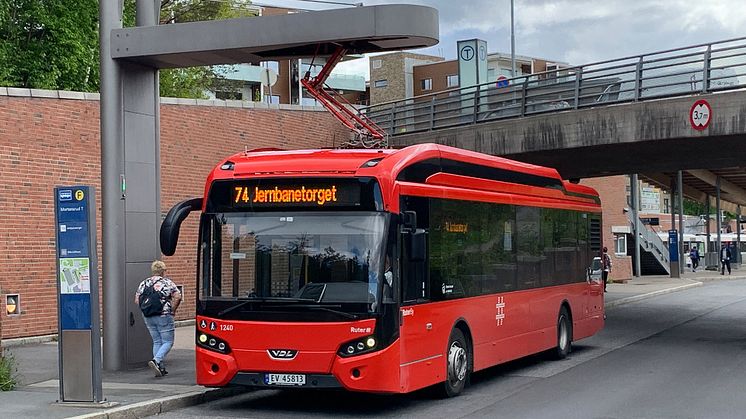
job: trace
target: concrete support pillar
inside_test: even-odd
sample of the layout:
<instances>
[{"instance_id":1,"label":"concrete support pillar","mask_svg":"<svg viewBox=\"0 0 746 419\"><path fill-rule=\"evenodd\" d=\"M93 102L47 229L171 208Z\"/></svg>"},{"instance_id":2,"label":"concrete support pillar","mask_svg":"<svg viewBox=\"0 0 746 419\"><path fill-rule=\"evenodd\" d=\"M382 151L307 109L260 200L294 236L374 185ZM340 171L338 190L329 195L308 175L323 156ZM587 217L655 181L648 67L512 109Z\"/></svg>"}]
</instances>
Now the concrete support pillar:
<instances>
[{"instance_id":1,"label":"concrete support pillar","mask_svg":"<svg viewBox=\"0 0 746 419\"><path fill-rule=\"evenodd\" d=\"M671 230L675 229L676 223L676 198L677 184L676 179L672 178L671 181L671 185L670 189L671 193ZM678 254L671 254L670 237L669 239L669 257L671 261L670 264L670 278L680 278L680 264L672 261Z\"/></svg>"},{"instance_id":2,"label":"concrete support pillar","mask_svg":"<svg viewBox=\"0 0 746 419\"><path fill-rule=\"evenodd\" d=\"M100 5L101 128L102 188L103 266L104 369L114 371L142 367L150 357L150 338L134 300L134 293L139 282L150 274L150 263L160 255L157 238L157 233L160 220L160 170L158 73L156 69L128 63L119 63L111 58L111 30L122 27L122 9L120 0L101 0ZM157 26L160 0L137 0L137 26Z\"/></svg>"},{"instance_id":3,"label":"concrete support pillar","mask_svg":"<svg viewBox=\"0 0 746 419\"><path fill-rule=\"evenodd\" d=\"M101 138L102 201L103 323L103 368L109 370L120 370L123 364L124 357L126 318L123 307L124 297L121 285L124 280L124 244L121 239L124 235L124 198L122 190L123 170L122 115L121 111L122 93L122 84L120 68L117 62L111 58L110 35L112 29L122 28L122 10L120 0L101 0L99 16L100 56L100 116Z\"/></svg>"},{"instance_id":4,"label":"concrete support pillar","mask_svg":"<svg viewBox=\"0 0 746 419\"><path fill-rule=\"evenodd\" d=\"M705 264L705 268L708 267L707 263L708 259L707 254L713 251L710 244L711 238L710 228L711 226L710 216L711 212L711 198L708 193L706 196L706 241Z\"/></svg>"},{"instance_id":5,"label":"concrete support pillar","mask_svg":"<svg viewBox=\"0 0 746 419\"><path fill-rule=\"evenodd\" d=\"M633 227L634 253L634 260L633 275L637 277L641 276L641 267L640 238L640 230L641 226L639 218L639 211L640 207L639 198L639 182L637 173L630 176L631 212L632 210Z\"/></svg>"},{"instance_id":6,"label":"concrete support pillar","mask_svg":"<svg viewBox=\"0 0 746 419\"><path fill-rule=\"evenodd\" d=\"M679 256L680 272L686 272L685 265L686 261L685 259L683 243L684 241L683 234L684 236L683 211L683 173L680 169L677 174L677 183L679 215L679 226L678 228L679 232L678 250Z\"/></svg>"},{"instance_id":7,"label":"concrete support pillar","mask_svg":"<svg viewBox=\"0 0 746 419\"><path fill-rule=\"evenodd\" d=\"M741 218L741 205L737 205L736 222L736 238L737 236L736 244L737 262L739 265L742 263L741 258L741 226L740 222Z\"/></svg>"},{"instance_id":8,"label":"concrete support pillar","mask_svg":"<svg viewBox=\"0 0 746 419\"><path fill-rule=\"evenodd\" d=\"M716 247L715 251L718 255L717 259L718 265L720 259L719 254L721 247L721 231L722 225L721 202L721 198L720 177L718 176L716 180L716 226L717 232Z\"/></svg>"}]
</instances>

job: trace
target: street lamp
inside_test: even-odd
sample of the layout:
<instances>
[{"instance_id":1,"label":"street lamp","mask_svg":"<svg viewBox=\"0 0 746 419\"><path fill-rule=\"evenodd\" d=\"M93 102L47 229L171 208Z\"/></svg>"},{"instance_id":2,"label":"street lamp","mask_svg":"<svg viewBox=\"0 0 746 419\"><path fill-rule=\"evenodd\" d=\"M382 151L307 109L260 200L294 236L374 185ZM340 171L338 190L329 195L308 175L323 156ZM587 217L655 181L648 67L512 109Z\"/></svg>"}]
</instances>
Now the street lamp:
<instances>
[{"instance_id":1,"label":"street lamp","mask_svg":"<svg viewBox=\"0 0 746 419\"><path fill-rule=\"evenodd\" d=\"M515 44L514 21L514 0L510 0L511 2L510 11L511 9L511 63L512 69L511 78L515 78L516 76L515 50Z\"/></svg>"}]
</instances>

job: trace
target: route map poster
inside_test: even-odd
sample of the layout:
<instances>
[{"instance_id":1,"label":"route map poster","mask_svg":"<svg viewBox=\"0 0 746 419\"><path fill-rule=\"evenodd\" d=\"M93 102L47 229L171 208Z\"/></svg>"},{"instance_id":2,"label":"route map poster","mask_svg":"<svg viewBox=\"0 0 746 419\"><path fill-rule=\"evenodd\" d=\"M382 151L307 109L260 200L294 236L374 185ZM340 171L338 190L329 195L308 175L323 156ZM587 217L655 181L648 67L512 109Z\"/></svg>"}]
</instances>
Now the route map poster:
<instances>
[{"instance_id":1,"label":"route map poster","mask_svg":"<svg viewBox=\"0 0 746 419\"><path fill-rule=\"evenodd\" d=\"M90 293L90 273L89 258L60 258L60 290L61 294L79 294Z\"/></svg>"}]
</instances>

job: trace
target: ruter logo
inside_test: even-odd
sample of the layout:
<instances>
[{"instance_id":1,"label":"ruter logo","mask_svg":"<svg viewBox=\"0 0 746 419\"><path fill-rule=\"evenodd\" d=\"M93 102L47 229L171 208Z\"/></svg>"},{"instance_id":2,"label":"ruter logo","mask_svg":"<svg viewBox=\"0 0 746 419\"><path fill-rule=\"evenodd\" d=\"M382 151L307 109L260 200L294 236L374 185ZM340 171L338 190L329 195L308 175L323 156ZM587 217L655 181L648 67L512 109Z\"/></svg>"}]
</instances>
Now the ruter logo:
<instances>
[{"instance_id":1,"label":"ruter logo","mask_svg":"<svg viewBox=\"0 0 746 419\"><path fill-rule=\"evenodd\" d=\"M268 354L272 359L285 360L291 360L295 358L298 354L298 350L278 349L267 349Z\"/></svg>"}]
</instances>

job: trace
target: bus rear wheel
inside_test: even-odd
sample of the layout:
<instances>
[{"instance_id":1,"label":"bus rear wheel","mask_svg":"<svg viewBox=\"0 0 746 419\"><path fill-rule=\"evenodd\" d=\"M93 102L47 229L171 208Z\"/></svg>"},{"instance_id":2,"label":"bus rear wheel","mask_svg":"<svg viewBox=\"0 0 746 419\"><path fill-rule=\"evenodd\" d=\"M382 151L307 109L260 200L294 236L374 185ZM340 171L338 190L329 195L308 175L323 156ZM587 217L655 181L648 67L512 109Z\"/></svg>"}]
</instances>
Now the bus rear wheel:
<instances>
[{"instance_id":1,"label":"bus rear wheel","mask_svg":"<svg viewBox=\"0 0 746 419\"><path fill-rule=\"evenodd\" d=\"M568 311L566 307L562 306L559 313L557 323L557 345L553 354L555 359L565 359L571 351L572 347L572 322Z\"/></svg>"},{"instance_id":2,"label":"bus rear wheel","mask_svg":"<svg viewBox=\"0 0 746 419\"><path fill-rule=\"evenodd\" d=\"M447 370L446 379L443 386L442 395L446 397L454 397L458 395L462 392L468 381L470 371L469 370L470 361L469 358L471 352L466 339L462 331L458 328L454 328L450 335L447 352Z\"/></svg>"}]
</instances>

